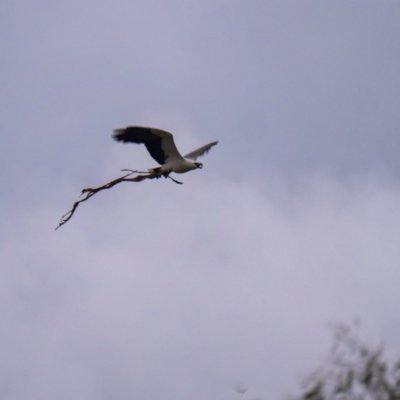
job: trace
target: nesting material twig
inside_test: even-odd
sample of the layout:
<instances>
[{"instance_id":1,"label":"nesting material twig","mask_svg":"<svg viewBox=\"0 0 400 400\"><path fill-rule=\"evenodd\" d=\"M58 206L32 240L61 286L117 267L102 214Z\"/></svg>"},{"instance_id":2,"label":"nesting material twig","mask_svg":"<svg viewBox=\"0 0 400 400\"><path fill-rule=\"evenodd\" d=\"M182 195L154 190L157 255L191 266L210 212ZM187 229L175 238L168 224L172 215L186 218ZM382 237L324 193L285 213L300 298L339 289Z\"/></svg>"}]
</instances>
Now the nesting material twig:
<instances>
[{"instance_id":1,"label":"nesting material twig","mask_svg":"<svg viewBox=\"0 0 400 400\"><path fill-rule=\"evenodd\" d=\"M95 194L103 190L108 189L122 182L140 182L146 179L150 179L159 178L163 175L158 172L148 174L140 175L142 172L130 170L122 170L125 171L129 171L129 173L121 177L107 183L101 186L94 188L86 188L81 191L81 196L85 193L85 197L73 203L72 209L62 216L61 220L58 226L55 228L56 230L70 220L74 214L79 204L87 200ZM177 181L169 176L170 175L165 174L164 177L172 179L175 183L182 184L182 182ZM130 178L127 177L135 173L139 173L136 177Z\"/></svg>"}]
</instances>

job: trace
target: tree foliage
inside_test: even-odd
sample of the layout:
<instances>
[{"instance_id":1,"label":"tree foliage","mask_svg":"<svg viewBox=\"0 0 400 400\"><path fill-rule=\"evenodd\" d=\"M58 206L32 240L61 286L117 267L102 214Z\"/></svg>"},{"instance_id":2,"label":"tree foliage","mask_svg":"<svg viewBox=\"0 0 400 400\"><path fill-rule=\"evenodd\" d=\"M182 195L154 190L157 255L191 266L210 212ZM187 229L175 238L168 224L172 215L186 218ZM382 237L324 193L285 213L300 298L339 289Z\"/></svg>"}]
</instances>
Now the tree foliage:
<instances>
[{"instance_id":1,"label":"tree foliage","mask_svg":"<svg viewBox=\"0 0 400 400\"><path fill-rule=\"evenodd\" d=\"M333 326L333 345L327 361L325 365L315 370L306 380L301 395L292 398L292 400L400 400L400 360L393 363L385 361L382 347L371 348L363 343L359 338L356 326L342 324Z\"/></svg>"}]
</instances>

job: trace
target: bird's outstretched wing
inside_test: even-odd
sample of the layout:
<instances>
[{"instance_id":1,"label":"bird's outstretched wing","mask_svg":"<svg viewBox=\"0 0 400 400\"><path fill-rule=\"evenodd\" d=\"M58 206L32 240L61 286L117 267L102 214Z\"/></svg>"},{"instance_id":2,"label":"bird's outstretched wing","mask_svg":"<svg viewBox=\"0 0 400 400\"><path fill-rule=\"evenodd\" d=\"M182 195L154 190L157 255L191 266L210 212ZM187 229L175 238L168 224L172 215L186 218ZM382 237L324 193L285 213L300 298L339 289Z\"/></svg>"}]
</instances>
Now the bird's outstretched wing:
<instances>
[{"instance_id":1,"label":"bird's outstretched wing","mask_svg":"<svg viewBox=\"0 0 400 400\"><path fill-rule=\"evenodd\" d=\"M214 141L199 148L185 155L184 157L195 161L197 160L197 158L203 155L208 153L212 146L216 145L218 142L219 141Z\"/></svg>"},{"instance_id":2,"label":"bird's outstretched wing","mask_svg":"<svg viewBox=\"0 0 400 400\"><path fill-rule=\"evenodd\" d=\"M125 128L115 129L112 137L117 141L121 141L125 143L131 142L145 145L152 158L162 165L169 161L183 159L176 147L174 142L173 135L166 131L160 130L155 128L134 126L130 126Z\"/></svg>"}]
</instances>

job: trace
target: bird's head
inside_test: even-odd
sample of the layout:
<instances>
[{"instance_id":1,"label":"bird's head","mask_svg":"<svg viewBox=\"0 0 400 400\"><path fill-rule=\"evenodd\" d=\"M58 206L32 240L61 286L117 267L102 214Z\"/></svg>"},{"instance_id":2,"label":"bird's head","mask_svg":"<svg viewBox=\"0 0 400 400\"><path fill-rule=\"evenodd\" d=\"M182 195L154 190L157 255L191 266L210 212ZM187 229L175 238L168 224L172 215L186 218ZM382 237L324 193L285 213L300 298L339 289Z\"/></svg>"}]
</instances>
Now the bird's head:
<instances>
[{"instance_id":1,"label":"bird's head","mask_svg":"<svg viewBox=\"0 0 400 400\"><path fill-rule=\"evenodd\" d=\"M196 168L202 169L203 168L203 164L199 162L196 162L195 164Z\"/></svg>"}]
</instances>

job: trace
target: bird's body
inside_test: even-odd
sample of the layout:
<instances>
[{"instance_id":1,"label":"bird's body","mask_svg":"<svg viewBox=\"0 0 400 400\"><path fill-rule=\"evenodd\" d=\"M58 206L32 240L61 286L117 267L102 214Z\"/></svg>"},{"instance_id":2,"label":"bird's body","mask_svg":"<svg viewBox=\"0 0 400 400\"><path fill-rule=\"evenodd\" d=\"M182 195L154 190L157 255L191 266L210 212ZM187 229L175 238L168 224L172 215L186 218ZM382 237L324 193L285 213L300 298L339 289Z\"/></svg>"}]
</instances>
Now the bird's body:
<instances>
[{"instance_id":1,"label":"bird's body","mask_svg":"<svg viewBox=\"0 0 400 400\"><path fill-rule=\"evenodd\" d=\"M198 163L197 163L192 160L191 160L183 158L180 160L173 160L168 162L160 167L156 168L150 168L149 171L152 172L161 169L162 172L168 172L166 171L177 173L183 173L199 168Z\"/></svg>"},{"instance_id":2,"label":"bird's body","mask_svg":"<svg viewBox=\"0 0 400 400\"><path fill-rule=\"evenodd\" d=\"M202 163L196 162L197 158L207 153L212 146L216 145L218 141L213 142L206 145L187 154L183 157L176 148L172 133L154 128L133 126L114 130L113 138L117 141L121 141L125 143L130 143L144 144L152 157L155 160L162 166L160 167L148 169L150 173L162 175L166 177L172 172L179 173L184 173L195 169L202 168Z\"/></svg>"}]
</instances>

